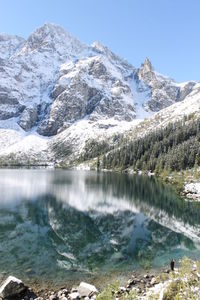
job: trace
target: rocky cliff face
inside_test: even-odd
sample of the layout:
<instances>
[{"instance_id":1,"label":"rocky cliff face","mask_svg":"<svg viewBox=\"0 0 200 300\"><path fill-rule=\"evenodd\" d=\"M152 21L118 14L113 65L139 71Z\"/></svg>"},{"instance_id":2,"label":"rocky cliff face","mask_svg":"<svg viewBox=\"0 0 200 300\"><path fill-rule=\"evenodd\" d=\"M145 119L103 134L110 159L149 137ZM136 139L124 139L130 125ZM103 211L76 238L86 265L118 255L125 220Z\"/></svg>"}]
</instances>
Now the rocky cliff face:
<instances>
[{"instance_id":1,"label":"rocky cliff face","mask_svg":"<svg viewBox=\"0 0 200 300\"><path fill-rule=\"evenodd\" d=\"M20 50L24 45L25 44L25 40L23 38L16 36L8 35L4 34L0 34L0 62L2 65L4 61L5 63L15 52Z\"/></svg>"},{"instance_id":2,"label":"rocky cliff face","mask_svg":"<svg viewBox=\"0 0 200 300\"><path fill-rule=\"evenodd\" d=\"M94 56L82 58L74 62L70 62L62 65L59 74L58 78L52 90L51 95L53 102L48 113L38 129L39 133L45 135L53 135L64 128L68 127L76 121L85 118L94 121L101 119L114 118L120 120L132 121L135 117L135 110L130 88L127 82L124 80L122 70L118 69L108 58L102 55L94 55Z\"/></svg>"},{"instance_id":3,"label":"rocky cliff face","mask_svg":"<svg viewBox=\"0 0 200 300\"><path fill-rule=\"evenodd\" d=\"M46 113L48 107L52 102L50 95L57 77L60 65L66 61L73 58L75 55L78 56L80 52L88 47L84 45L61 28L57 26L49 24L47 24L38 29L25 41L19 38L14 38L7 36L1 37L1 49L2 49L9 54L2 56L0 68L1 77L0 84L0 119L6 119L18 116L18 124L23 124L22 128L28 131L32 127L37 125L43 118ZM34 105L37 109L37 116L33 118L32 114L27 112L31 110ZM24 114L23 112L26 108L26 120L29 116L29 125L24 127Z\"/></svg>"},{"instance_id":4,"label":"rocky cliff face","mask_svg":"<svg viewBox=\"0 0 200 300\"><path fill-rule=\"evenodd\" d=\"M27 40L16 36L0 35L0 138L5 146L7 132L12 135L8 144L12 144L18 140L19 136L26 137L33 134L44 141L43 136L56 136L61 132L73 129L80 122L86 122L96 128L102 126L106 128L115 126L119 122L126 124L138 119L143 119L151 116L156 112L177 102L184 100L196 90L197 82L188 82L180 85L171 79L157 73L148 58L138 69L113 53L106 47L97 42L89 46L82 43L60 27L52 24L45 24L30 35Z\"/></svg>"},{"instance_id":5,"label":"rocky cliff face","mask_svg":"<svg viewBox=\"0 0 200 300\"><path fill-rule=\"evenodd\" d=\"M55 135L77 121L86 118L92 121L103 119L113 118L120 120L130 121L137 117L137 111L138 105L147 111L157 111L177 101L183 100L196 84L192 82L181 87L172 80L157 74L147 58L138 70L113 53L107 48L97 42L90 46L85 45L58 26L50 24L46 24L34 32L26 41L22 38L4 35L0 36L1 51L0 56L0 70L1 74L0 87L0 119L3 120L18 116L18 123L24 131L28 131L35 127L39 134L48 136ZM142 103L138 103L135 94L144 97ZM132 87L133 82L135 87L133 92Z\"/></svg>"},{"instance_id":6,"label":"rocky cliff face","mask_svg":"<svg viewBox=\"0 0 200 300\"><path fill-rule=\"evenodd\" d=\"M145 61L141 66L136 73L136 79L140 87L140 90L144 89L149 88L149 92L151 96L149 101L146 104L146 108L151 110L155 112L167 107L175 103L176 102L181 101L185 99L187 95L191 93L196 83L194 82L189 82L181 84L176 83L175 81L156 72L153 67L149 59L147 57ZM142 82L143 86L140 86Z\"/></svg>"}]
</instances>

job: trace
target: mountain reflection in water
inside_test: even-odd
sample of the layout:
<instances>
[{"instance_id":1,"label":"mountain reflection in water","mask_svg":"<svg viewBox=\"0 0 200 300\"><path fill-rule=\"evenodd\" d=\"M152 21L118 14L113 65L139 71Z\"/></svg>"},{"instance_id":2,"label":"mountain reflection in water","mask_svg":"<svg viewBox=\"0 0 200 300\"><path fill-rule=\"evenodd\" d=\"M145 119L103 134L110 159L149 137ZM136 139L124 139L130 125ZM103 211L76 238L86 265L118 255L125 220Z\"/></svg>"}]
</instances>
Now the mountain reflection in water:
<instances>
[{"instance_id":1,"label":"mountain reflection in water","mask_svg":"<svg viewBox=\"0 0 200 300\"><path fill-rule=\"evenodd\" d=\"M12 170L0 170L0 271L22 277L51 279L56 276L57 280L74 277L89 276L117 270L128 270L147 266L158 267L167 264L172 257L178 258L187 255L193 257L199 257L200 227L200 204L187 202L177 196L171 188L159 182L155 179L144 176L122 174L53 170Z\"/></svg>"}]
</instances>

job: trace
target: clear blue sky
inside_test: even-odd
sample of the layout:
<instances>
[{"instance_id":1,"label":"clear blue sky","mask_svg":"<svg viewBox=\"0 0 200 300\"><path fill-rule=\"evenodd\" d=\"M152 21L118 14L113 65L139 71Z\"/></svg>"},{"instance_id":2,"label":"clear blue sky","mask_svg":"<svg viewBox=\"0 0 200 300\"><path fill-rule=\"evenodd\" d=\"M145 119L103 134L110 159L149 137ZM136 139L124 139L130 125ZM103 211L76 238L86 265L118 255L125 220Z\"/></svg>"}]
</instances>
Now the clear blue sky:
<instances>
[{"instance_id":1,"label":"clear blue sky","mask_svg":"<svg viewBox=\"0 0 200 300\"><path fill-rule=\"evenodd\" d=\"M200 0L0 0L0 32L15 34L26 37L38 27L42 25L46 22L51 22L60 25L84 42L89 44L96 40L106 45L119 55L125 58L135 66L137 67L144 61L145 57L149 57L157 71L170 76L178 81L193 80L200 80Z\"/></svg>"}]
</instances>

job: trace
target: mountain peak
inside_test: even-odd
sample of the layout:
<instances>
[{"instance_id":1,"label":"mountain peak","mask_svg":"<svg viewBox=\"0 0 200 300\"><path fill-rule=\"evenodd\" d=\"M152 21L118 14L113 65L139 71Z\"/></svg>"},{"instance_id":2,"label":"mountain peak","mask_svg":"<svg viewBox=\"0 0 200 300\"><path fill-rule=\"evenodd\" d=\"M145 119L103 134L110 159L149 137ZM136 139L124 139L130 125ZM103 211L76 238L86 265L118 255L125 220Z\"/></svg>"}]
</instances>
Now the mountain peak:
<instances>
[{"instance_id":1,"label":"mountain peak","mask_svg":"<svg viewBox=\"0 0 200 300\"><path fill-rule=\"evenodd\" d=\"M40 29L41 28L55 30L63 30L65 29L61 26L54 23L48 22L45 23L37 29Z\"/></svg>"},{"instance_id":2,"label":"mountain peak","mask_svg":"<svg viewBox=\"0 0 200 300\"><path fill-rule=\"evenodd\" d=\"M44 25L36 29L29 37L27 41L26 49L30 50L31 51L36 49L45 50L56 51L60 54L65 55L73 55L78 53L84 49L86 48L86 46L68 32L65 29L58 25L50 23L45 23Z\"/></svg>"},{"instance_id":3,"label":"mountain peak","mask_svg":"<svg viewBox=\"0 0 200 300\"><path fill-rule=\"evenodd\" d=\"M56 24L52 23L45 23L45 24L37 28L33 33L34 34L38 34L40 33L44 35L50 35L48 34L58 35L62 35L62 34L70 36L70 33L68 32L62 27Z\"/></svg>"},{"instance_id":4,"label":"mountain peak","mask_svg":"<svg viewBox=\"0 0 200 300\"><path fill-rule=\"evenodd\" d=\"M147 56L143 64L141 64L141 65L138 69L137 73L139 77L140 81L141 80L149 82L153 80L151 79L155 79L156 75L155 77L155 72L150 60L149 59Z\"/></svg>"},{"instance_id":5,"label":"mountain peak","mask_svg":"<svg viewBox=\"0 0 200 300\"><path fill-rule=\"evenodd\" d=\"M143 67L146 72L152 71L153 69L152 63L151 62L147 56L144 62Z\"/></svg>"},{"instance_id":6,"label":"mountain peak","mask_svg":"<svg viewBox=\"0 0 200 300\"><path fill-rule=\"evenodd\" d=\"M36 42L40 42L42 43L49 39L51 40L59 38L57 37L66 38L66 37L69 38L70 36L70 34L61 27L57 25L49 23L45 23L43 26L39 27L29 36L28 41L30 44L34 44Z\"/></svg>"},{"instance_id":7,"label":"mountain peak","mask_svg":"<svg viewBox=\"0 0 200 300\"><path fill-rule=\"evenodd\" d=\"M98 41L94 41L96 42L93 42L91 46L97 50L101 52L105 52L109 50L108 48Z\"/></svg>"}]
</instances>

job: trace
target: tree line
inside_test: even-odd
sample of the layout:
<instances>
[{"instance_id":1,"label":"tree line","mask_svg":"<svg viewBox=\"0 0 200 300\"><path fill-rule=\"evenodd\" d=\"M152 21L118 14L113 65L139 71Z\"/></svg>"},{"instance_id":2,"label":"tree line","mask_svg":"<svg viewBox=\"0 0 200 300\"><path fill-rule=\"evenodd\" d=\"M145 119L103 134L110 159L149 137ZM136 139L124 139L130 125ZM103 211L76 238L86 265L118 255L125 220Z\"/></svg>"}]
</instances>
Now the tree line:
<instances>
[{"instance_id":1,"label":"tree line","mask_svg":"<svg viewBox=\"0 0 200 300\"><path fill-rule=\"evenodd\" d=\"M100 168L107 169L119 169L123 170L131 167L134 171L141 170L148 170L154 172L160 172L165 169L172 171L177 171L184 170L188 168L192 168L196 165L200 165L200 119L195 119L190 116L188 117L184 117L183 120L168 124L165 128L160 128L141 137L133 140L117 136L112 144L104 141L100 143L93 141L86 146L86 151L81 160L87 160L98 156L98 163Z\"/></svg>"}]
</instances>

